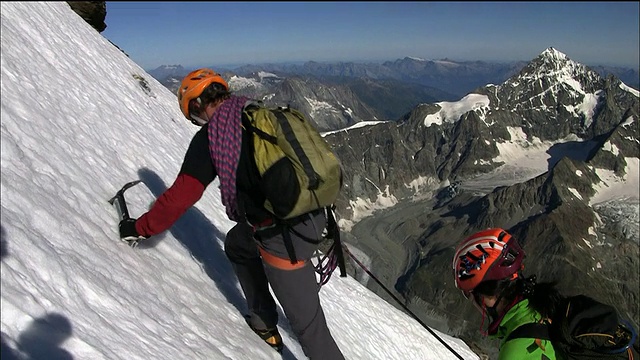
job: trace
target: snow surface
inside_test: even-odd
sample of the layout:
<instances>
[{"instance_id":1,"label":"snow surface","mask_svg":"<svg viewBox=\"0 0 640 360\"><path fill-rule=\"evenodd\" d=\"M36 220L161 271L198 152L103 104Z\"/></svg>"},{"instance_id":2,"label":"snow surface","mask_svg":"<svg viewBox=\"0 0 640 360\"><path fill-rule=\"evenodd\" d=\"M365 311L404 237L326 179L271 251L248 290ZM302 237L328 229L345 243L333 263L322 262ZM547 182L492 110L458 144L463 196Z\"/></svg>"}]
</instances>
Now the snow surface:
<instances>
[{"instance_id":1,"label":"snow surface","mask_svg":"<svg viewBox=\"0 0 640 360\"><path fill-rule=\"evenodd\" d=\"M272 77L276 78L280 78L277 75L272 73L263 71L259 71L258 74L258 75L260 78L260 79Z\"/></svg>"},{"instance_id":2,"label":"snow surface","mask_svg":"<svg viewBox=\"0 0 640 360\"><path fill-rule=\"evenodd\" d=\"M596 193L591 199L590 204L599 204L607 201L627 199L638 199L638 195L640 191L640 186L639 177L640 171L638 158L625 158L627 164L625 177L620 177L616 176L613 171L595 168L596 173L601 180L601 182L595 186Z\"/></svg>"},{"instance_id":3,"label":"snow surface","mask_svg":"<svg viewBox=\"0 0 640 360\"><path fill-rule=\"evenodd\" d=\"M427 115L424 121L424 125L428 127L434 124L436 125L440 125L444 122L457 122L463 114L469 111L473 111L488 107L490 103L489 98L485 95L471 93L467 95L460 100L455 102L440 102L436 103L441 109L434 114Z\"/></svg>"},{"instance_id":4,"label":"snow surface","mask_svg":"<svg viewBox=\"0 0 640 360\"><path fill-rule=\"evenodd\" d=\"M222 208L216 180L201 200L167 231L133 250L118 240L116 210L107 202L125 183L139 178L144 182L125 192L131 215L137 217L173 182L195 128L184 119L172 94L75 14L65 2L1 2L1 178L2 222L1 302L2 358L57 359L305 359L302 351L282 314L279 326L287 348L280 357L247 327L243 318L245 307L243 296L223 249L223 236L232 225ZM342 278L335 274L319 294L333 335L348 359L454 359L459 358L414 319L390 305L350 277ZM461 340L435 331L463 359L478 359Z\"/></svg>"},{"instance_id":5,"label":"snow surface","mask_svg":"<svg viewBox=\"0 0 640 360\"><path fill-rule=\"evenodd\" d=\"M258 88L262 88L264 86L259 82L254 79L233 75L228 81L229 86L233 89Z\"/></svg>"},{"instance_id":6,"label":"snow surface","mask_svg":"<svg viewBox=\"0 0 640 360\"><path fill-rule=\"evenodd\" d=\"M336 130L324 132L320 135L324 136L335 133L342 132L347 132L350 130L363 127L377 125L375 124L385 123L389 121L360 121L348 127Z\"/></svg>"},{"instance_id":7,"label":"snow surface","mask_svg":"<svg viewBox=\"0 0 640 360\"><path fill-rule=\"evenodd\" d=\"M635 89L630 87L623 83L621 83L620 86L620 88L626 91L630 92L635 95L635 96L640 97L640 91L639 91Z\"/></svg>"}]
</instances>

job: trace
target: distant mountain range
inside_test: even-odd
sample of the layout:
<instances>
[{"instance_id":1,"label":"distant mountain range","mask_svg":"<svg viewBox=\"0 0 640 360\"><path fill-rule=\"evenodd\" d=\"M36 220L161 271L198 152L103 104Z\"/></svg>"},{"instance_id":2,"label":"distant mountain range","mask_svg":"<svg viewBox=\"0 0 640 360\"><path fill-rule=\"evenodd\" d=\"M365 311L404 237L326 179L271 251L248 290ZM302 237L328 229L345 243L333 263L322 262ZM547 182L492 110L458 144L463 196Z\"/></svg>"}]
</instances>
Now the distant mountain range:
<instances>
[{"instance_id":1,"label":"distant mountain range","mask_svg":"<svg viewBox=\"0 0 640 360\"><path fill-rule=\"evenodd\" d=\"M218 71L232 73L242 76L262 71L275 73L281 76L292 75L308 75L317 77L366 78L377 80L384 79L390 79L413 83L439 89L454 96L461 97L476 88L489 84L499 84L519 71L528 62L524 61L499 63L480 61L455 61L447 59L437 60L425 60L411 57L380 63L335 62L323 63L310 61L300 65L294 64L274 64L246 65L231 69L224 69L211 66ZM588 66L603 77L614 75L627 85L636 89L640 89L640 80L639 69L596 65ZM193 69L185 68L180 65L163 65L151 70L147 70L150 75L162 82L169 77L181 78Z\"/></svg>"},{"instance_id":2,"label":"distant mountain range","mask_svg":"<svg viewBox=\"0 0 640 360\"><path fill-rule=\"evenodd\" d=\"M257 70L250 67L245 67L238 71L218 70L228 82L234 93L262 100L267 104L273 106L293 106L304 112L321 131L328 131L346 127L361 121L389 119L399 119L418 104L443 100L454 100L459 97L436 88L390 78L386 79L375 79L367 77L344 77L331 75L317 76L307 74L289 73L271 69ZM180 82L189 70L179 66L164 66L156 69L150 73L172 92L176 92Z\"/></svg>"},{"instance_id":3,"label":"distant mountain range","mask_svg":"<svg viewBox=\"0 0 640 360\"><path fill-rule=\"evenodd\" d=\"M345 62L330 63L308 62L300 65L280 64L247 65L230 70L212 67L221 73L229 82L233 91L239 94L261 99L270 105L289 106L300 108L323 132L346 127L361 121L374 120L398 120L419 104L456 100L480 87L490 84L499 84L517 73L525 66L527 62L493 63L480 61L458 62L445 59L434 61L407 57L381 64ZM172 91L176 91L182 78L192 69L177 65L164 65L147 72ZM592 69L604 77L613 74L626 84L637 89L639 80L638 70L599 66Z\"/></svg>"}]
</instances>

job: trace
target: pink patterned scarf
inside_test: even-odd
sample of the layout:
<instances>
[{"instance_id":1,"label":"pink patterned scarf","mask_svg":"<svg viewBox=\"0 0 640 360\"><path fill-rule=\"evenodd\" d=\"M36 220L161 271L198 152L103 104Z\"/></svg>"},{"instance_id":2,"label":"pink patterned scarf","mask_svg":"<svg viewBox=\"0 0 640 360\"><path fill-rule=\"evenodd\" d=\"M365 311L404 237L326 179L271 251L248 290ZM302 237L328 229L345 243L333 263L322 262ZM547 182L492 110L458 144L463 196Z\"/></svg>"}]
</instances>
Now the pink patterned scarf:
<instances>
[{"instance_id":1,"label":"pink patterned scarf","mask_svg":"<svg viewBox=\"0 0 640 360\"><path fill-rule=\"evenodd\" d=\"M225 206L227 215L232 221L242 221L242 216L238 212L238 207L236 191L236 172L240 158L242 138L241 116L243 107L249 99L241 96L232 96L224 101L212 116L208 124L208 133L210 154L219 177L220 177L220 187L222 204Z\"/></svg>"}]
</instances>

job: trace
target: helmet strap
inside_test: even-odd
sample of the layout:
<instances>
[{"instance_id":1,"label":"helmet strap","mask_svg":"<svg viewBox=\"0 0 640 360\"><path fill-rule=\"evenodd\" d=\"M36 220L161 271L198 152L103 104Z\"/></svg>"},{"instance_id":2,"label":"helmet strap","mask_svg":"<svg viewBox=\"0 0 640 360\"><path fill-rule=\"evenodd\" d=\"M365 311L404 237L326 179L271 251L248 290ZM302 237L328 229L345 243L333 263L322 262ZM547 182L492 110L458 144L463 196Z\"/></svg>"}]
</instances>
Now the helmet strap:
<instances>
[{"instance_id":1,"label":"helmet strap","mask_svg":"<svg viewBox=\"0 0 640 360\"><path fill-rule=\"evenodd\" d=\"M497 298L493 306L489 307L483 304L483 308L485 309L487 314L489 315L489 319L491 320L491 324L495 323L499 318L501 318L500 314L498 312L497 308L502 300L503 298L504 293L500 293L500 294Z\"/></svg>"},{"instance_id":2,"label":"helmet strap","mask_svg":"<svg viewBox=\"0 0 640 360\"><path fill-rule=\"evenodd\" d=\"M522 295L517 295L511 303L507 306L499 314L496 308L502 298L503 297L499 297L495 305L491 308L487 308L487 312L488 311L491 316L492 323L489 326L487 332L490 335L497 333L499 325L506 314L510 309L523 299ZM491 315L492 313L495 315Z\"/></svg>"},{"instance_id":3,"label":"helmet strap","mask_svg":"<svg viewBox=\"0 0 640 360\"><path fill-rule=\"evenodd\" d=\"M197 116L193 115L191 117L191 121L194 125L199 126L203 126L209 122Z\"/></svg>"},{"instance_id":4,"label":"helmet strap","mask_svg":"<svg viewBox=\"0 0 640 360\"><path fill-rule=\"evenodd\" d=\"M487 336L488 334L488 333L484 328L484 324L486 316L485 306L483 305L481 305L482 311L482 318L480 326L480 331L483 336Z\"/></svg>"},{"instance_id":5,"label":"helmet strap","mask_svg":"<svg viewBox=\"0 0 640 360\"><path fill-rule=\"evenodd\" d=\"M191 121L194 125L198 126L202 126L209 122L206 120L200 117L195 115L191 115ZM205 111L202 107L202 99L199 97L192 100L192 101L197 103L199 105L196 107L200 114L201 113Z\"/></svg>"}]
</instances>

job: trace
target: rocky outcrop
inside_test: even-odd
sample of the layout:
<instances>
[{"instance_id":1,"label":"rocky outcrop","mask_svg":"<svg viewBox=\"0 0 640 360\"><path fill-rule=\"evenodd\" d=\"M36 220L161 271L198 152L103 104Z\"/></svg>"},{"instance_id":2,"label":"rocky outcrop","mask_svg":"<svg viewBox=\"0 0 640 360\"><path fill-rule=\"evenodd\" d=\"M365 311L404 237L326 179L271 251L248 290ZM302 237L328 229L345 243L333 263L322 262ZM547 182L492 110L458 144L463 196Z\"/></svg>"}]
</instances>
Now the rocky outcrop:
<instances>
[{"instance_id":1,"label":"rocky outcrop","mask_svg":"<svg viewBox=\"0 0 640 360\"><path fill-rule=\"evenodd\" d=\"M107 26L105 22L107 12L106 7L106 1L67 1L72 10L74 11L88 23L99 32L101 32L105 30Z\"/></svg>"}]
</instances>

